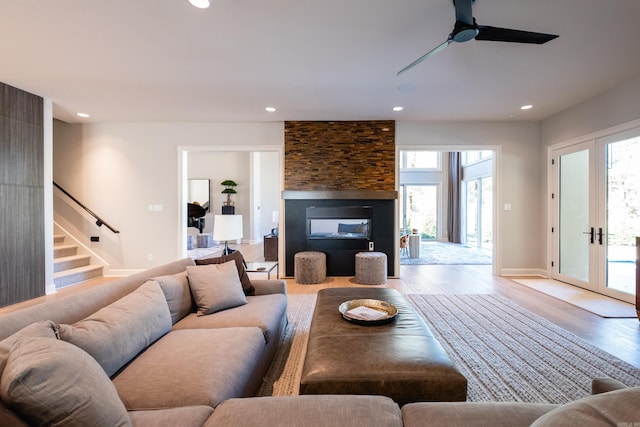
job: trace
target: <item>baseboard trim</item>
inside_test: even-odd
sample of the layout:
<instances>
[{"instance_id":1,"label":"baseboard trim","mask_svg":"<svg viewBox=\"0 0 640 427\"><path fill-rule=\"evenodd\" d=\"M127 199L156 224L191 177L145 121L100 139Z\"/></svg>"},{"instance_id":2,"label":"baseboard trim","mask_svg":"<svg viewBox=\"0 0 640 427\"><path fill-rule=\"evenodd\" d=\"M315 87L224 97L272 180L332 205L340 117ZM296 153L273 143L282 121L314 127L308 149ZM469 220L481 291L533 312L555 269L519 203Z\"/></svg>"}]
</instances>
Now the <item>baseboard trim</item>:
<instances>
[{"instance_id":1,"label":"baseboard trim","mask_svg":"<svg viewBox=\"0 0 640 427\"><path fill-rule=\"evenodd\" d=\"M522 269L501 269L500 276L508 277L512 276L529 277L537 277L546 278L548 277L546 269L528 268Z\"/></svg>"}]
</instances>

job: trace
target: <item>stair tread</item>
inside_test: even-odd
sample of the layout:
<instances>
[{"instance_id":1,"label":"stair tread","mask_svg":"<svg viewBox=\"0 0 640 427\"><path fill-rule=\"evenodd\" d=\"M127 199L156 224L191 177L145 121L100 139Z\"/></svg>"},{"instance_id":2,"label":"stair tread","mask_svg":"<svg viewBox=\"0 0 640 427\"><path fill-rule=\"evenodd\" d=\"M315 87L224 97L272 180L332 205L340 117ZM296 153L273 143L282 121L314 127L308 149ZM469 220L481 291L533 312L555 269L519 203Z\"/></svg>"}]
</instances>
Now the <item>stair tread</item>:
<instances>
[{"instance_id":1,"label":"stair tread","mask_svg":"<svg viewBox=\"0 0 640 427\"><path fill-rule=\"evenodd\" d=\"M65 244L63 245L56 245L54 249L58 250L62 249L66 249L77 248L77 245L71 244Z\"/></svg>"},{"instance_id":2,"label":"stair tread","mask_svg":"<svg viewBox=\"0 0 640 427\"><path fill-rule=\"evenodd\" d=\"M99 265L86 265L88 266L83 266L70 269L54 273L54 279L59 277L63 277L75 274L82 273L90 271L98 270L99 269L103 269L103 266Z\"/></svg>"},{"instance_id":3,"label":"stair tread","mask_svg":"<svg viewBox=\"0 0 640 427\"><path fill-rule=\"evenodd\" d=\"M85 259L89 259L92 257L89 255L82 254L78 254L76 255L72 255L54 258L54 262L56 263L60 263L75 260Z\"/></svg>"}]
</instances>

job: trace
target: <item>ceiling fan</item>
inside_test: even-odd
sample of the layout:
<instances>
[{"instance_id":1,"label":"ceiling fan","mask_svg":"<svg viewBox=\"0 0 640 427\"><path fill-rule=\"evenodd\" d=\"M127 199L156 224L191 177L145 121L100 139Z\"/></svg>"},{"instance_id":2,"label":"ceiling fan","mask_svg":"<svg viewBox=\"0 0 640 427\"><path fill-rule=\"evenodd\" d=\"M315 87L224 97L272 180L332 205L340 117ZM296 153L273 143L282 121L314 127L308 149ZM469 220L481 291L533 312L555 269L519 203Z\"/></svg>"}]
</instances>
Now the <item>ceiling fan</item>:
<instances>
[{"instance_id":1,"label":"ceiling fan","mask_svg":"<svg viewBox=\"0 0 640 427\"><path fill-rule=\"evenodd\" d=\"M456 16L456 21L453 30L445 42L437 46L398 72L398 75L412 68L429 57L434 55L442 50L453 42L464 42L474 39L479 40L509 42L535 44L542 44L559 37L555 35L533 32L480 25L478 25L472 13L472 5L476 0L453 0Z\"/></svg>"}]
</instances>

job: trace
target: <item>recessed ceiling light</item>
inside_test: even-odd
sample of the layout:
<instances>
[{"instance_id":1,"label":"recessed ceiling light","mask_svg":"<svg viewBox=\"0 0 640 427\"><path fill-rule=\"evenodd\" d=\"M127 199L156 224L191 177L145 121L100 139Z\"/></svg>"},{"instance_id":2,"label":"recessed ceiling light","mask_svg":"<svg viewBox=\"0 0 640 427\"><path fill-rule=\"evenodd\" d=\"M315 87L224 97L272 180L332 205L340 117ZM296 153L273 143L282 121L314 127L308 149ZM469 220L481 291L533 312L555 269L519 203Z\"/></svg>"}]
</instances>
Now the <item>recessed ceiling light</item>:
<instances>
[{"instance_id":1,"label":"recessed ceiling light","mask_svg":"<svg viewBox=\"0 0 640 427\"><path fill-rule=\"evenodd\" d=\"M401 106L395 106L394 108L393 106L393 111L398 112L403 110L403 107Z\"/></svg>"},{"instance_id":2,"label":"recessed ceiling light","mask_svg":"<svg viewBox=\"0 0 640 427\"><path fill-rule=\"evenodd\" d=\"M274 107L267 107L264 109L268 112L275 112L276 110L276 108Z\"/></svg>"},{"instance_id":3,"label":"recessed ceiling light","mask_svg":"<svg viewBox=\"0 0 640 427\"><path fill-rule=\"evenodd\" d=\"M210 1L208 0L189 0L189 1L193 6L201 9L205 9L209 7L210 5Z\"/></svg>"},{"instance_id":4,"label":"recessed ceiling light","mask_svg":"<svg viewBox=\"0 0 640 427\"><path fill-rule=\"evenodd\" d=\"M80 112L76 114L79 117L84 118L88 118L90 117L89 114L85 113L82 113Z\"/></svg>"},{"instance_id":5,"label":"recessed ceiling light","mask_svg":"<svg viewBox=\"0 0 640 427\"><path fill-rule=\"evenodd\" d=\"M533 108L533 105L532 105L528 104L530 105L525 105L521 106L521 110L528 110Z\"/></svg>"}]
</instances>

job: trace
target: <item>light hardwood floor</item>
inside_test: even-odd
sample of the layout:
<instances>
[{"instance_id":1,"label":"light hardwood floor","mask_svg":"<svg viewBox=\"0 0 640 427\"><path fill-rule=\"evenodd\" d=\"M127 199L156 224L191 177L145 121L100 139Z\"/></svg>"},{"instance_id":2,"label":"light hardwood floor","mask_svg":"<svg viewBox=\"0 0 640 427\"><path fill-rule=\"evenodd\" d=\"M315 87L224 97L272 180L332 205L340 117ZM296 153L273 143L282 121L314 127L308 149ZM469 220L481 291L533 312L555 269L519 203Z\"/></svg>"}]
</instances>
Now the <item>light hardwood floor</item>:
<instances>
[{"instance_id":1,"label":"light hardwood floor","mask_svg":"<svg viewBox=\"0 0 640 427\"><path fill-rule=\"evenodd\" d=\"M542 317L571 332L598 347L635 366L640 368L640 322L636 319L617 319L603 318L560 300L538 292L504 277L494 276L491 272L491 266L485 265L401 265L399 278L390 278L383 286L397 289L402 293L451 294L497 294L507 298ZM285 278L288 294L316 293L320 288L335 287L367 286L354 283L352 277L328 277L325 283L317 285L298 285L293 278ZM239 249L247 261L263 261L262 243L253 245L231 245L235 249ZM97 285L113 279L108 277L89 281L73 287L63 289L57 293L43 297L37 300L56 298L79 289ZM33 304L33 300L0 309L0 314ZM251 277L265 278L265 274L257 273Z\"/></svg>"},{"instance_id":2,"label":"light hardwood floor","mask_svg":"<svg viewBox=\"0 0 640 427\"><path fill-rule=\"evenodd\" d=\"M401 265L399 278L390 278L383 286L397 289L402 293L451 294L497 294L506 298L569 331L598 347L635 366L640 368L640 322L635 318L620 319L604 318L552 297L519 284L508 278L493 275L489 265ZM323 288L334 287L367 286L354 283L352 277L328 277L325 283L317 285L298 285L293 278L285 278L289 294L313 293ZM240 249L247 259L258 261L261 255L261 245L243 245Z\"/></svg>"}]
</instances>

